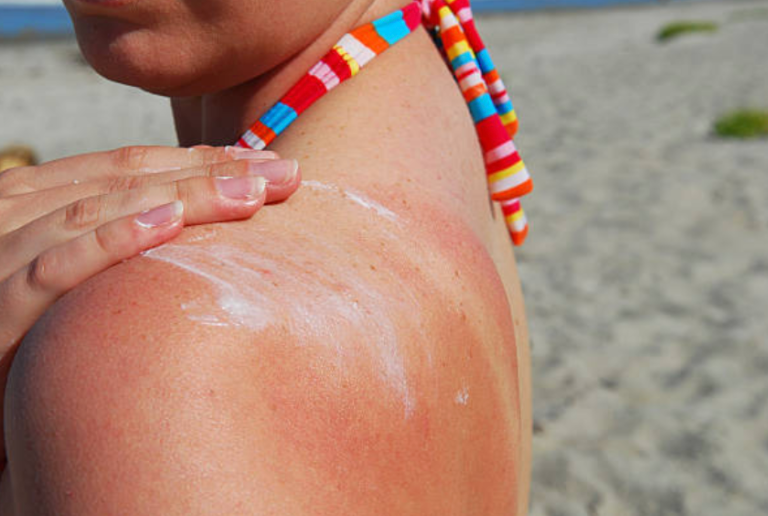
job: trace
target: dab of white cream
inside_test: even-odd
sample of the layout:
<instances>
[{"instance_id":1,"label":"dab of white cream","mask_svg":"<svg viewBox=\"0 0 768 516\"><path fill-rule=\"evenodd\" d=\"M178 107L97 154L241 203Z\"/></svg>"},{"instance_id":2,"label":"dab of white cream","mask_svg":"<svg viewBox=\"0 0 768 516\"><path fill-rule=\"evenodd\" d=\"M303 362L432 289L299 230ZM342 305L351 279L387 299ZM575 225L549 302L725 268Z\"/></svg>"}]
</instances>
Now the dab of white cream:
<instances>
[{"instance_id":1,"label":"dab of white cream","mask_svg":"<svg viewBox=\"0 0 768 516\"><path fill-rule=\"evenodd\" d=\"M303 187L308 187L312 189L323 191L340 191L339 187L333 184L329 183L325 183L320 181L314 180L302 180L301 185Z\"/></svg>"},{"instance_id":2,"label":"dab of white cream","mask_svg":"<svg viewBox=\"0 0 768 516\"><path fill-rule=\"evenodd\" d=\"M247 253L226 245L208 245L166 244L142 254L147 258L164 262L184 270L204 280L212 286L216 304L191 299L180 306L189 319L201 325L241 327L257 331L274 324L288 324L300 343L324 342L334 350L337 367L342 368L355 359L352 353L369 354L377 365L381 380L395 392L402 403L405 418L411 417L416 408L416 398L407 377L406 365L396 325L390 316L392 302L353 271L338 271L325 275L307 275L302 272L307 265L291 261L290 254L279 258ZM328 247L330 255L345 252ZM410 313L417 313L415 307L402 308ZM346 345L356 340L364 345Z\"/></svg>"},{"instance_id":3,"label":"dab of white cream","mask_svg":"<svg viewBox=\"0 0 768 516\"><path fill-rule=\"evenodd\" d=\"M465 405L467 405L469 397L468 387L464 386L457 394L454 400L456 404Z\"/></svg>"},{"instance_id":4,"label":"dab of white cream","mask_svg":"<svg viewBox=\"0 0 768 516\"><path fill-rule=\"evenodd\" d=\"M359 193L344 189L333 183L326 183L314 180L303 180L302 185L316 190L329 192L339 192L346 198L358 205L375 212L376 214L393 222L397 222L398 217L395 213L379 203Z\"/></svg>"},{"instance_id":5,"label":"dab of white cream","mask_svg":"<svg viewBox=\"0 0 768 516\"><path fill-rule=\"evenodd\" d=\"M360 194L345 190L344 195L351 200L361 206L367 209L372 210L381 216L395 222L397 221L397 215L393 212L382 205Z\"/></svg>"},{"instance_id":6,"label":"dab of white cream","mask_svg":"<svg viewBox=\"0 0 768 516\"><path fill-rule=\"evenodd\" d=\"M218 306L227 314L226 318L232 326L244 326L254 330L262 329L271 322L270 314L266 314L263 308L263 296L254 289L238 285L235 272L243 267L222 258L222 271L204 270L206 263L219 258L209 253L205 248L180 245L165 245L150 250L142 254L146 257L171 264L205 279L218 289ZM224 325L220 317L215 314L201 313L198 305L193 303L181 305L190 319L210 325Z\"/></svg>"}]
</instances>

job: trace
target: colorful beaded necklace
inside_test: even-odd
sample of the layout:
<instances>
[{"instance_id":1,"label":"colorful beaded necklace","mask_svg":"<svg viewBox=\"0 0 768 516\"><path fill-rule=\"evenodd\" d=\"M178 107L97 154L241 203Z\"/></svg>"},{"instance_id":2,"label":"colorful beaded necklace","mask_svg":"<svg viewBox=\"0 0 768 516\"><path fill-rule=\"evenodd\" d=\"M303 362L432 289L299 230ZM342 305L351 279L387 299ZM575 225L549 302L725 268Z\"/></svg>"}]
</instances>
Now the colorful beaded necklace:
<instances>
[{"instance_id":1,"label":"colorful beaded necklace","mask_svg":"<svg viewBox=\"0 0 768 516\"><path fill-rule=\"evenodd\" d=\"M484 155L489 192L492 199L500 203L514 245L521 245L528 233L528 223L519 198L532 190L532 180L512 140L517 131L518 123L515 111L502 81L476 28L468 0L415 0L406 7L371 23L362 26L343 36L336 45L271 108L244 133L236 145L247 148L264 149L313 103L344 81L354 76L371 60L415 30L422 23L431 34L450 66L458 83L473 119Z\"/></svg>"}]
</instances>

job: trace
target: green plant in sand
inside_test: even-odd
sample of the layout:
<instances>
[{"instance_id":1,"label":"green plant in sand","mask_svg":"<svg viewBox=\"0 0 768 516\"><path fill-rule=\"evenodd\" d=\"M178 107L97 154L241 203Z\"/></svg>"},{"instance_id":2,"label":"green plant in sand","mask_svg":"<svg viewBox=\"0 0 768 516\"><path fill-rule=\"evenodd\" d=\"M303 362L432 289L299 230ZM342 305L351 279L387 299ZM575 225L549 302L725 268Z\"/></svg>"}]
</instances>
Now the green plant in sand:
<instances>
[{"instance_id":1,"label":"green plant in sand","mask_svg":"<svg viewBox=\"0 0 768 516\"><path fill-rule=\"evenodd\" d=\"M768 137L768 110L745 109L741 109L723 115L715 122L714 129L717 135L724 138L733 138L746 139L764 137Z\"/></svg>"},{"instance_id":2,"label":"green plant in sand","mask_svg":"<svg viewBox=\"0 0 768 516\"><path fill-rule=\"evenodd\" d=\"M702 21L679 21L677 22L672 22L664 26L657 35L657 40L663 42L670 40L684 34L695 33L707 33L714 32L718 29L718 25L714 22Z\"/></svg>"}]
</instances>

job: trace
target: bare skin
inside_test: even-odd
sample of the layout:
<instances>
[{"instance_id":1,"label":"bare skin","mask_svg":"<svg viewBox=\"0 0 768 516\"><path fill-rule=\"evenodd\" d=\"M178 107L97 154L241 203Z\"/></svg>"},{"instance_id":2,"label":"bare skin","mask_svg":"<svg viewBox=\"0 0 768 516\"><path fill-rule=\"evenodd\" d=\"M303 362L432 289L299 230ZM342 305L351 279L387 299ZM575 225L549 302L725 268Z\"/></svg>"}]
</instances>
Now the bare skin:
<instances>
[{"instance_id":1,"label":"bare skin","mask_svg":"<svg viewBox=\"0 0 768 516\"><path fill-rule=\"evenodd\" d=\"M22 343L11 372L6 399L8 468L0 484L0 514L420 514L505 515L526 513L530 440L529 366L524 311L512 252L501 217L490 209L479 150L462 98L424 31L420 30L372 62L362 73L314 106L273 146L281 155L300 158L304 185L293 197L247 221L189 229L163 249L111 268L66 296L47 313ZM303 59L310 63L322 54L320 43L259 84L253 95L232 95L225 107L220 96L177 102L181 137L211 143L229 139L252 120L242 113L273 102ZM362 16L373 18L401 6L402 2L377 2L318 38L327 47Z\"/></svg>"}]
</instances>

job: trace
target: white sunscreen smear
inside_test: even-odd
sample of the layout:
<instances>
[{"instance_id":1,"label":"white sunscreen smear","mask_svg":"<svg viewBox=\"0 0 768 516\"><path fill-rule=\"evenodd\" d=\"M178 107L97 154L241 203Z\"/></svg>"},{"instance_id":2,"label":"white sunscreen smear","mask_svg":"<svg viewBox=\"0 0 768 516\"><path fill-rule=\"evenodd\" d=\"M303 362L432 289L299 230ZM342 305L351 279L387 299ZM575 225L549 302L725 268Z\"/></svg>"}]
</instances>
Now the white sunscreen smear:
<instances>
[{"instance_id":1,"label":"white sunscreen smear","mask_svg":"<svg viewBox=\"0 0 768 516\"><path fill-rule=\"evenodd\" d=\"M218 289L218 302L223 314L200 313L200 305L194 302L181 305L190 319L206 324L221 326L225 321L234 326L243 326L256 330L264 328L269 320L269 314L264 313L263 306L258 304L259 297L264 298L256 289L244 286L245 282L238 283L235 277L238 272L243 272L243 266L213 255L210 250L202 247L182 245L165 245L143 253L146 257L168 263L201 277ZM215 268L211 267L217 260L222 266Z\"/></svg>"},{"instance_id":2,"label":"white sunscreen smear","mask_svg":"<svg viewBox=\"0 0 768 516\"><path fill-rule=\"evenodd\" d=\"M190 320L205 326L238 327L258 331L273 325L287 325L301 341L327 343L335 352L337 365L342 368L347 361L355 359L352 354L369 354L378 365L382 379L397 393L403 404L405 417L409 417L415 410L415 401L407 380L406 369L394 323L389 317L391 302L352 271L318 274L307 273L306 266L296 262L289 256L272 257L248 253L227 245L166 244L143 253L145 257L170 264L202 279L212 287L215 303L192 299L181 304L181 308ZM352 347L339 342L339 335L345 335L344 341L363 343ZM414 307L404 307L412 313L416 311Z\"/></svg>"},{"instance_id":3,"label":"white sunscreen smear","mask_svg":"<svg viewBox=\"0 0 768 516\"><path fill-rule=\"evenodd\" d=\"M321 191L329 191L338 192L348 199L356 204L374 212L378 215L387 219L393 222L397 222L398 217L395 213L379 203L357 192L342 188L336 184L317 181L315 180L302 180L302 186Z\"/></svg>"},{"instance_id":4,"label":"white sunscreen smear","mask_svg":"<svg viewBox=\"0 0 768 516\"><path fill-rule=\"evenodd\" d=\"M456 404L467 405L469 398L469 389L465 386L457 393L454 400Z\"/></svg>"}]
</instances>

